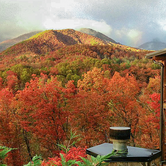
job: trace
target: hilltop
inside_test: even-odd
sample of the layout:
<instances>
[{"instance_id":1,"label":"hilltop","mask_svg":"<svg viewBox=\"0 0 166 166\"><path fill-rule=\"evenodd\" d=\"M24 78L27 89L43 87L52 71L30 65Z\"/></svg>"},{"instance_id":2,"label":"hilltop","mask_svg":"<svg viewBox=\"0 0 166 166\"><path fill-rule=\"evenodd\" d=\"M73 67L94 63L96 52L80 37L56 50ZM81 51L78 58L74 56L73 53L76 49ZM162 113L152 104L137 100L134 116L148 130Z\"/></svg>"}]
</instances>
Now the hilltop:
<instances>
[{"instance_id":1,"label":"hilltop","mask_svg":"<svg viewBox=\"0 0 166 166\"><path fill-rule=\"evenodd\" d=\"M18 55L22 53L30 53L30 52L34 54L44 54L48 52L56 50L62 47L67 45L84 44L89 44L93 45L95 44L104 45L105 43L104 41L100 39L83 33L71 29L68 29L64 30L48 30L38 33L35 35L26 40L23 41L3 51L1 55L7 55L9 54L13 56L14 55Z\"/></svg>"},{"instance_id":2,"label":"hilltop","mask_svg":"<svg viewBox=\"0 0 166 166\"><path fill-rule=\"evenodd\" d=\"M27 33L19 36L15 38L7 40L0 42L0 52L1 52L8 48L9 47L10 47L18 43L28 39L29 38L37 34L38 33L43 32L41 31L36 31L28 33ZM77 31L79 31L86 34L91 35L100 39L104 41L105 42L110 43L110 42L114 43L118 43L117 42L103 34L92 29L86 28L82 28Z\"/></svg>"}]
</instances>

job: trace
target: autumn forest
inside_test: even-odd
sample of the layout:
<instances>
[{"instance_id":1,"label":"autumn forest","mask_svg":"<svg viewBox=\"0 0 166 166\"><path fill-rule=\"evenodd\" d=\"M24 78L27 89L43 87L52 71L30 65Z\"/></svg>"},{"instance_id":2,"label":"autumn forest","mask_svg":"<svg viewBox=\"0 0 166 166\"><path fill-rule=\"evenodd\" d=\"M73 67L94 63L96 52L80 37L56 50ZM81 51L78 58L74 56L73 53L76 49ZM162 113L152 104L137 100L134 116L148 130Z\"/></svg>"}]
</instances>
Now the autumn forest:
<instances>
[{"instance_id":1,"label":"autumn forest","mask_svg":"<svg viewBox=\"0 0 166 166\"><path fill-rule=\"evenodd\" d=\"M74 143L70 150L65 153L66 159L71 159L73 154L76 156L86 156L85 152L86 148L106 142L109 142L109 126L126 126L131 127L131 137L129 145L133 146L157 149L159 146L159 126L160 94L160 66L145 58L146 54L153 51L142 50L115 43L107 42L93 36L70 29L64 30L49 30L41 32L22 42L8 48L4 51L0 53L0 145L17 149L10 152L4 163L10 166L21 166L27 163L37 154L42 156L43 160L43 166L48 166L51 162L58 165L59 159L60 145L67 145L71 140L71 132L75 133L79 137L73 139Z\"/></svg>"}]
</instances>

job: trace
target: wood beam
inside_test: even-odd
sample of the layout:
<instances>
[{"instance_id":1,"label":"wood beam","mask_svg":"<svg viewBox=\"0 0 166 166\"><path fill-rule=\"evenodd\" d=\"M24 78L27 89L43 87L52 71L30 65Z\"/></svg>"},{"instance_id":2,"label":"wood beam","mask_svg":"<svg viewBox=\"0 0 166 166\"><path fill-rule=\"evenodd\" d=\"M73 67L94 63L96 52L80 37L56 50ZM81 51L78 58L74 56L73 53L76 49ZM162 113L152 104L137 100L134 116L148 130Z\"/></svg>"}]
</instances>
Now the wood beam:
<instances>
[{"instance_id":1,"label":"wood beam","mask_svg":"<svg viewBox=\"0 0 166 166\"><path fill-rule=\"evenodd\" d=\"M161 56L156 56L152 58L155 60L157 60L166 61L166 55L159 55Z\"/></svg>"}]
</instances>

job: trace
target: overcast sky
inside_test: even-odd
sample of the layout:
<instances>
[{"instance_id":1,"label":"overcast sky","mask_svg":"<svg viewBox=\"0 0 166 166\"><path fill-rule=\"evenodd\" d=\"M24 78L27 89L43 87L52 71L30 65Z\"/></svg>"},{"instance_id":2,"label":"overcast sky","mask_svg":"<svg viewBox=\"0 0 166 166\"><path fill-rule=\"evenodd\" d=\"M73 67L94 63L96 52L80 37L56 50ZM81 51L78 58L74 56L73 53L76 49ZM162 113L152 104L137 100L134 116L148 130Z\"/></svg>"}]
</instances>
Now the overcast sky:
<instances>
[{"instance_id":1,"label":"overcast sky","mask_svg":"<svg viewBox=\"0 0 166 166\"><path fill-rule=\"evenodd\" d=\"M25 33L37 30L54 29L63 29L70 28L74 29L83 28L91 28L95 30L99 31L110 37L116 41L126 45L133 46L138 46L144 43L156 39L166 43L166 0L0 0L0 42L7 39L13 38Z\"/></svg>"}]
</instances>

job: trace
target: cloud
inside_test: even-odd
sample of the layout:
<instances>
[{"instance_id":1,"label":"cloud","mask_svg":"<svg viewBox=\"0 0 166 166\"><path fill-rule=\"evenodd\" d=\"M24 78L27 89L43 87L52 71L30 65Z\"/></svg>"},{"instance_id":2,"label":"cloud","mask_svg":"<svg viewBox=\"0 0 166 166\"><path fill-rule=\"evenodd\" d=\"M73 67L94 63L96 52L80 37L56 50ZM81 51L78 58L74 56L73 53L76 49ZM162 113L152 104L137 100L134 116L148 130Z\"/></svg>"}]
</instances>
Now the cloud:
<instances>
[{"instance_id":1,"label":"cloud","mask_svg":"<svg viewBox=\"0 0 166 166\"><path fill-rule=\"evenodd\" d=\"M95 20L100 19L98 20L103 19L106 23L112 27L112 33L108 36L114 38L114 40L118 41L121 43L126 44L130 43L131 46L135 46L137 44L139 45L145 42L152 40L152 39L157 37L164 41L165 41L165 24L163 19L165 19L166 17L166 11L165 4L166 6L166 1L162 0L158 1L154 0L119 0L113 1L115 0L108 0L98 1L98 3L94 3L97 2L94 0L90 0L92 1L86 1L85 12L85 13ZM127 36L125 36L129 34L134 31L132 30L139 32L137 36L139 38L135 38ZM162 22L163 24L160 23ZM118 36L115 35L117 34Z\"/></svg>"},{"instance_id":2,"label":"cloud","mask_svg":"<svg viewBox=\"0 0 166 166\"><path fill-rule=\"evenodd\" d=\"M52 29L81 28L91 28L95 30L99 31L107 35L117 41L123 44L129 44L132 46L136 46L148 41L153 40L153 38L158 38L162 41L165 41L166 37L166 26L165 22L166 14L166 0L155 1L157 0L116 0L104 0L100 1L92 0L91 1L87 0L38 0L0 0L0 41L10 38L16 37L21 34L36 30Z\"/></svg>"},{"instance_id":3,"label":"cloud","mask_svg":"<svg viewBox=\"0 0 166 166\"><path fill-rule=\"evenodd\" d=\"M18 0L13 1L9 0L1 0L0 3L0 41L16 37L19 35L32 31L41 29L42 27L40 22L41 22L40 15L37 9L35 9L35 4L32 3L32 1L28 3L28 1L22 0L24 1Z\"/></svg>"},{"instance_id":4,"label":"cloud","mask_svg":"<svg viewBox=\"0 0 166 166\"><path fill-rule=\"evenodd\" d=\"M84 19L75 18L67 19L58 19L60 18L52 19L48 18L43 22L43 27L44 25L45 29L65 29L66 27L72 29L78 29L84 27L90 28L105 34L108 35L110 34L112 30L111 26L107 24L104 20L99 21Z\"/></svg>"},{"instance_id":5,"label":"cloud","mask_svg":"<svg viewBox=\"0 0 166 166\"><path fill-rule=\"evenodd\" d=\"M162 30L166 31L166 19L161 19L163 20L158 21L158 23L160 26Z\"/></svg>"},{"instance_id":6,"label":"cloud","mask_svg":"<svg viewBox=\"0 0 166 166\"><path fill-rule=\"evenodd\" d=\"M131 46L135 46L136 48L141 41L142 37L142 31L140 31L136 29L129 29L124 27L122 28L117 30L115 29L112 30L112 35L114 39L115 37L117 41L121 41L121 44L125 44Z\"/></svg>"}]
</instances>

